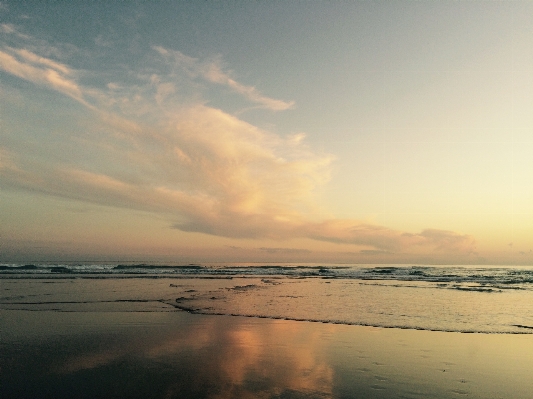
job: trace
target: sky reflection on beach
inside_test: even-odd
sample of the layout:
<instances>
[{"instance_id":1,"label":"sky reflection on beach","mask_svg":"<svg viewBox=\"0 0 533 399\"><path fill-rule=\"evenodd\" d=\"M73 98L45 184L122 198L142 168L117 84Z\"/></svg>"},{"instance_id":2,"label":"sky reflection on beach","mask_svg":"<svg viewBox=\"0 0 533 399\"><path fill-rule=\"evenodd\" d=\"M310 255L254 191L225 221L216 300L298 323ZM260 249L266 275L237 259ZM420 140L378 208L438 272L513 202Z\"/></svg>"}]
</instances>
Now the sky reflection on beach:
<instances>
[{"instance_id":1,"label":"sky reflection on beach","mask_svg":"<svg viewBox=\"0 0 533 399\"><path fill-rule=\"evenodd\" d=\"M2 377L3 397L96 397L107 397L112 391L119 397L210 397L219 398L242 397L332 397L333 371L325 356L320 330L311 329L304 324L224 317L190 316L186 313L162 314L130 313L130 318L142 320L147 318L153 323L131 323L127 326L112 323L116 315L109 313L85 313L21 312L27 328L40 322L44 318L47 324L55 326L55 333L29 339L13 335L11 345L6 342L2 349L5 367ZM72 316L75 320L102 324L100 329L89 329L86 335L70 333ZM166 318L167 324L156 323L159 318ZM9 318L16 312L7 312Z\"/></svg>"},{"instance_id":2,"label":"sky reflection on beach","mask_svg":"<svg viewBox=\"0 0 533 399\"><path fill-rule=\"evenodd\" d=\"M533 348L530 335L466 334L389 329L239 317L190 315L186 313L49 312L3 311L2 323L17 323L18 327L3 339L0 348L2 366L0 392L2 398L80 398L84 397L203 398L324 398L364 397L381 398L446 398L466 395L470 397L489 398L507 397L528 398L533 386L527 374L533 366ZM38 328L45 322L49 327L39 335Z\"/></svg>"}]
</instances>

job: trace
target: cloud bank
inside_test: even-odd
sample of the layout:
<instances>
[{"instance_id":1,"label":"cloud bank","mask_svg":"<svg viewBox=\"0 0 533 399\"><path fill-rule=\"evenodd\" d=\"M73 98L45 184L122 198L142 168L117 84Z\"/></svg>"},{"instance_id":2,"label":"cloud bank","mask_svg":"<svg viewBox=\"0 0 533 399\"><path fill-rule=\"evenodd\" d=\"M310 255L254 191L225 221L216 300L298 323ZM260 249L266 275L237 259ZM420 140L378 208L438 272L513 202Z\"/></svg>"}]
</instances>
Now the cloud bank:
<instances>
[{"instance_id":1,"label":"cloud bank","mask_svg":"<svg viewBox=\"0 0 533 399\"><path fill-rule=\"evenodd\" d=\"M291 109L293 103L264 96L254 87L238 82L216 62L204 61L161 47L152 47L150 71L129 71L129 82L120 76L106 76L98 86L81 82L83 73L60 61L45 57L19 43L19 46L3 46L0 50L0 68L2 72L69 97L81 104L92 116L92 122L82 130L75 128L63 134L62 146L42 146L47 137L34 138L35 144L22 153L17 146L0 143L0 186L106 205L153 212L165 217L173 227L180 230L234 238L287 240L293 238L303 238L362 247L364 251L386 252L427 251L471 253L475 243L471 236L448 231L429 229L415 234L352 220L316 220L317 208L313 201L314 190L328 181L333 155L314 153L305 143L305 134L296 134L285 137L259 128L221 109L208 106L199 95L183 96L183 85L195 86L199 78L203 84L227 87L256 106L275 111ZM46 154L35 161L32 151ZM11 34L16 30L3 27L4 33ZM162 70L154 70L157 64Z\"/></svg>"}]
</instances>

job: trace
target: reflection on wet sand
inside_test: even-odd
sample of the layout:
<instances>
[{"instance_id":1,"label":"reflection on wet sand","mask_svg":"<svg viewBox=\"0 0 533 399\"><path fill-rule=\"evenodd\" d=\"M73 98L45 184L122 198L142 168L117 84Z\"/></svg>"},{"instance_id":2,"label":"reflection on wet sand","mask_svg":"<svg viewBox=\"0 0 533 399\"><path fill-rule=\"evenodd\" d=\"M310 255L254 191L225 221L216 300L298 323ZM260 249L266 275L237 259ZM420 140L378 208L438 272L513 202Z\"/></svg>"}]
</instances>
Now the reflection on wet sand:
<instances>
[{"instance_id":1,"label":"reflection on wet sand","mask_svg":"<svg viewBox=\"0 0 533 399\"><path fill-rule=\"evenodd\" d=\"M129 328L116 328L109 323L108 328L83 334L68 334L71 323L68 313L6 311L8 317L20 316L27 319L27 326L40 323L45 317L57 327L55 333L29 340L19 337L2 346L3 360L8 360L2 376L2 397L104 397L113 392L120 397L188 397L192 398L277 397L332 397L333 372L321 347L320 332L297 323L268 322L243 318L194 316L183 313L149 315L145 314L129 314L134 318L155 317L166 318L167 323L130 324ZM94 320L94 314L85 313L86 317ZM37 352L39 356L30 357Z\"/></svg>"},{"instance_id":2,"label":"reflection on wet sand","mask_svg":"<svg viewBox=\"0 0 533 399\"><path fill-rule=\"evenodd\" d=\"M182 335L170 337L155 345L147 345L144 352L145 357L154 361L182 362L186 353L193 349L199 363L189 365L193 370L193 387L210 386L214 388L208 393L218 398L249 397L271 397L287 392L301 393L324 396L332 396L333 369L328 365L319 341L319 331L308 330L306 333L297 323L261 322L241 318L215 317L208 319L200 325L195 326ZM190 385L191 381L176 381L173 388L178 394L182 389L190 390L182 384Z\"/></svg>"},{"instance_id":3,"label":"reflection on wet sand","mask_svg":"<svg viewBox=\"0 0 533 399\"><path fill-rule=\"evenodd\" d=\"M469 334L403 330L240 317L193 315L184 312L162 313L129 312L35 312L12 310L2 312L0 321L3 332L10 325L9 333L3 336L0 345L0 398L102 398L106 397L129 398L440 398L460 397L493 398L505 397L529 398L533 385L528 374L533 367L532 336Z\"/></svg>"}]
</instances>

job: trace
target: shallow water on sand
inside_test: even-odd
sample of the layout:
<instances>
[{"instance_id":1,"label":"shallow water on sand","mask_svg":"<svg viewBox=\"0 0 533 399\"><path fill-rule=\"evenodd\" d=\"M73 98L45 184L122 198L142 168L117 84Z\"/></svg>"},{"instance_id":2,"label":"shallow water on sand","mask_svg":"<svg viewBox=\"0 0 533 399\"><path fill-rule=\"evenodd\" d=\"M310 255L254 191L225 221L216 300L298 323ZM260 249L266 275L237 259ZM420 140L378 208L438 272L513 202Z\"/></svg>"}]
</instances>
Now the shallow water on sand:
<instances>
[{"instance_id":1,"label":"shallow water on sand","mask_svg":"<svg viewBox=\"0 0 533 399\"><path fill-rule=\"evenodd\" d=\"M459 283L422 280L405 280L399 272L395 279L387 272L385 278L379 278L383 273L379 271L366 278L333 278L329 276L268 274L261 276L256 274L214 275L195 274L175 275L150 274L117 275L111 274L75 275L69 274L3 275L0 291L0 309L11 309L71 311L120 311L171 312L180 309L196 313L234 315L294 320L317 321L341 324L439 331L493 333L533 334L533 291L523 282L502 284L503 280L476 286L471 281Z\"/></svg>"}]
</instances>

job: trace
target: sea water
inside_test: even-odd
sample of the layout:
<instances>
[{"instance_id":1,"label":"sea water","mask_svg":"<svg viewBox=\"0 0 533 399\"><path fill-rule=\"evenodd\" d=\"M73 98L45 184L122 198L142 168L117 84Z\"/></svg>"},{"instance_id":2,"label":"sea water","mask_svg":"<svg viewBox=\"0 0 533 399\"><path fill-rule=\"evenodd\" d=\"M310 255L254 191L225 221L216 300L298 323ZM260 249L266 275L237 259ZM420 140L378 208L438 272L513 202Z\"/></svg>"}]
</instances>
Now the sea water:
<instances>
[{"instance_id":1,"label":"sea water","mask_svg":"<svg viewBox=\"0 0 533 399\"><path fill-rule=\"evenodd\" d=\"M158 312L187 311L192 313L230 315L380 327L455 332L533 334L533 267L388 265L292 264L158 264L79 262L62 263L0 264L0 278L3 282L0 294L0 309L50 310L59 311L131 311Z\"/></svg>"}]
</instances>

